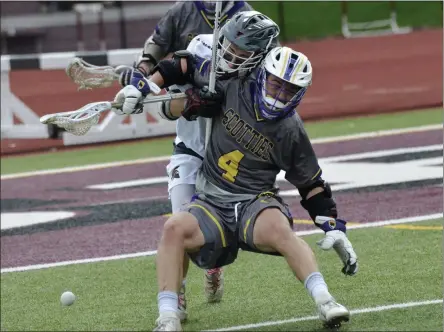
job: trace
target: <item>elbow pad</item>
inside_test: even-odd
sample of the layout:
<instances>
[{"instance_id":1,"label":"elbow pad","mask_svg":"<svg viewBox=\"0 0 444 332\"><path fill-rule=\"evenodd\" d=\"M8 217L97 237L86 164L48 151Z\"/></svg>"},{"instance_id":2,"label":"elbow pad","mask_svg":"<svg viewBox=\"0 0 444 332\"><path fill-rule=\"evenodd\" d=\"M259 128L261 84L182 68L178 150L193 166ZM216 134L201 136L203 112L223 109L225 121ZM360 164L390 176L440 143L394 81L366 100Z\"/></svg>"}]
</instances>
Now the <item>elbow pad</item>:
<instances>
[{"instance_id":1,"label":"elbow pad","mask_svg":"<svg viewBox=\"0 0 444 332\"><path fill-rule=\"evenodd\" d=\"M299 190L301 195L303 198L299 203L305 208L314 222L317 216L331 217L336 219L338 214L336 204L332 197L332 193L329 184L322 181L322 186L324 189L323 191L313 196L308 199L306 197L309 191L316 187L321 187L318 185L309 189L303 189Z\"/></svg>"},{"instance_id":2,"label":"elbow pad","mask_svg":"<svg viewBox=\"0 0 444 332\"><path fill-rule=\"evenodd\" d=\"M154 67L158 63L160 59L164 57L165 53L160 46L155 43L152 36L150 36L146 41L144 45L144 47L138 60L138 64L140 64L140 62L146 62L150 63Z\"/></svg>"},{"instance_id":3,"label":"elbow pad","mask_svg":"<svg viewBox=\"0 0 444 332\"><path fill-rule=\"evenodd\" d=\"M174 53L174 54L172 59L166 59L162 60L153 68L152 73L153 74L158 71L162 76L164 83L161 87L162 88L168 87L172 85L184 85L192 81L192 77L194 70L194 56L190 52L186 51L178 51ZM185 58L187 62L187 71L184 73L181 66L181 59Z\"/></svg>"}]
</instances>

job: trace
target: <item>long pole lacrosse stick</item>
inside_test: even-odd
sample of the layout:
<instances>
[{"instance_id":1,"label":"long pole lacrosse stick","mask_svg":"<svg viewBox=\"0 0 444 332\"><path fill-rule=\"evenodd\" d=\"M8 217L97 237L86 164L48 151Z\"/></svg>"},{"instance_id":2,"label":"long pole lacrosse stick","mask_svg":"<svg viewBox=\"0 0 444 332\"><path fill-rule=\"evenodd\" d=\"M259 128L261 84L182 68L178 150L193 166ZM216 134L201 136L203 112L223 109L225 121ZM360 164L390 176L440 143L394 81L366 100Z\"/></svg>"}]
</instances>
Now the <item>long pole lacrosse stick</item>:
<instances>
[{"instance_id":1,"label":"long pole lacrosse stick","mask_svg":"<svg viewBox=\"0 0 444 332\"><path fill-rule=\"evenodd\" d=\"M74 135L79 136L85 135L91 128L99 122L101 113L115 109L121 109L122 105L121 103L102 101L87 104L79 109L74 111L49 114L45 115L40 118L40 122L43 124L53 124L65 129L68 132ZM145 104L159 102L167 100L180 99L187 97L184 93L176 93L174 94L167 94L159 96L149 96L141 103Z\"/></svg>"},{"instance_id":2,"label":"long pole lacrosse stick","mask_svg":"<svg viewBox=\"0 0 444 332\"><path fill-rule=\"evenodd\" d=\"M209 88L210 92L215 92L216 76L216 67L215 69L216 64L217 50L219 35L219 21L220 15L222 8L222 1L216 1L215 16L213 34L213 43L211 65L209 77ZM205 144L205 150L207 147L211 135L212 119L207 117L206 121Z\"/></svg>"}]
</instances>

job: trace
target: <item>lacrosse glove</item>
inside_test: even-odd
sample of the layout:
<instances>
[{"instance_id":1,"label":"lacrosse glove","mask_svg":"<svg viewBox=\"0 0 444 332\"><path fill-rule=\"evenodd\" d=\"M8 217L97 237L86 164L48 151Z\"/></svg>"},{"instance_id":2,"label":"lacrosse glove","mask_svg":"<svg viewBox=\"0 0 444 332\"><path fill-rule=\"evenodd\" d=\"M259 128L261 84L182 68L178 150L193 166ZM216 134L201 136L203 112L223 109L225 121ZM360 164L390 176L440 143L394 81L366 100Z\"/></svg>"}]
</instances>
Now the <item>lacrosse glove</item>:
<instances>
[{"instance_id":1,"label":"lacrosse glove","mask_svg":"<svg viewBox=\"0 0 444 332\"><path fill-rule=\"evenodd\" d=\"M325 232L325 237L321 240L317 242L318 245L321 249L326 250L334 249L340 258L344 265L341 272L347 275L353 275L357 273L358 269L358 259L351 243L346 235L346 221L330 217L316 216L315 220L315 224Z\"/></svg>"},{"instance_id":2,"label":"lacrosse glove","mask_svg":"<svg viewBox=\"0 0 444 332\"><path fill-rule=\"evenodd\" d=\"M138 114L143 112L143 101L145 97L149 94L151 90L150 86L150 82L146 79L142 73L136 69L131 71L131 76L129 80L129 84L123 87L117 94L114 100L115 102L122 103L121 114ZM129 71L124 71L121 75L128 72ZM119 110L115 111L119 115Z\"/></svg>"},{"instance_id":3,"label":"lacrosse glove","mask_svg":"<svg viewBox=\"0 0 444 332\"><path fill-rule=\"evenodd\" d=\"M128 66L123 65L115 68L115 72L120 75L119 76L119 80L118 78L119 84L123 87L124 87L130 84L133 77L135 73L140 74L144 77L146 78L148 77L148 73L142 68L136 68Z\"/></svg>"},{"instance_id":4,"label":"lacrosse glove","mask_svg":"<svg viewBox=\"0 0 444 332\"><path fill-rule=\"evenodd\" d=\"M182 116L189 121L195 121L198 117L211 118L217 114L221 107L223 100L223 93L216 90L216 92L211 92L208 87L209 86L205 86L201 88L192 87L185 91L187 98Z\"/></svg>"}]
</instances>

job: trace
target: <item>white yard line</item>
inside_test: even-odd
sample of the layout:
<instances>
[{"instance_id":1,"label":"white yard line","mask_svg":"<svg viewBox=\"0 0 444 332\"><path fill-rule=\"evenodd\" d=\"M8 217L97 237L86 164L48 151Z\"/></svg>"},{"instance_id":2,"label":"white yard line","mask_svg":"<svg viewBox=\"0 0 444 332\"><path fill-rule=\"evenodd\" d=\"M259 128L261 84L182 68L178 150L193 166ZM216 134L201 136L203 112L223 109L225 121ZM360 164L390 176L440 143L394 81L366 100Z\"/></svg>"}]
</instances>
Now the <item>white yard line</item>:
<instances>
[{"instance_id":1,"label":"white yard line","mask_svg":"<svg viewBox=\"0 0 444 332\"><path fill-rule=\"evenodd\" d=\"M69 167L54 169L35 171L25 172L12 174L2 175L0 180L5 180L26 177L42 175L47 175L63 173L69 173L81 171L95 170L99 169L139 164L147 163L151 163L169 160L170 156L163 156L159 157L156 157L139 159L123 161L104 163L87 165L81 166Z\"/></svg>"},{"instance_id":2,"label":"white yard line","mask_svg":"<svg viewBox=\"0 0 444 332\"><path fill-rule=\"evenodd\" d=\"M131 258L156 255L157 251L153 249L153 251L140 252L134 253L102 257L84 259L42 264L24 266L4 268L1 269L1 273L19 272L26 271L37 270L56 267L90 263ZM388 225L410 223L439 219L444 217L444 213L442 213L420 216L397 219L367 223L349 226L348 230L365 228L378 227ZM323 233L320 229L316 229L312 230L296 232L297 235L302 236Z\"/></svg>"},{"instance_id":3,"label":"white yard line","mask_svg":"<svg viewBox=\"0 0 444 332\"><path fill-rule=\"evenodd\" d=\"M45 170L2 175L0 179L3 180L13 179L33 176L75 172L80 171L94 170L113 167L117 167L138 164L158 162L169 160L170 156L162 156L160 157L147 158L124 161L88 165ZM358 139L379 137L392 135L428 131L441 129L444 127L440 124L435 125L428 125L416 127L368 132L350 135L322 138L320 138L311 140L312 144L317 144L338 142Z\"/></svg>"},{"instance_id":4,"label":"white yard line","mask_svg":"<svg viewBox=\"0 0 444 332\"><path fill-rule=\"evenodd\" d=\"M148 185L167 183L169 179L168 175L163 177L154 177L136 180L125 181L121 182L114 182L101 184L91 185L86 187L87 189L102 190L106 190L126 188L130 187Z\"/></svg>"},{"instance_id":5,"label":"white yard line","mask_svg":"<svg viewBox=\"0 0 444 332\"><path fill-rule=\"evenodd\" d=\"M142 252L127 254L116 255L112 256L92 258L86 259L67 261L53 263L43 264L29 265L31 266L15 267L11 268L1 269L1 273L16 272L33 270L37 270L55 267L73 265L89 263L108 261L124 259L128 258L132 258L155 255L158 251L145 251L147 252Z\"/></svg>"},{"instance_id":6,"label":"white yard line","mask_svg":"<svg viewBox=\"0 0 444 332\"><path fill-rule=\"evenodd\" d=\"M378 306L352 310L350 312L353 319L353 315L367 313L378 312L390 310L402 309L421 306L441 304L443 303L443 299L438 299L434 300L429 300L414 302L397 303L395 304ZM306 321L319 320L318 316L306 316L304 317L295 318L284 320L272 321L268 321L254 324L250 324L235 326L224 328L219 329L207 330L205 331L235 331L247 329L253 329L263 327L273 326L299 322Z\"/></svg>"},{"instance_id":7,"label":"white yard line","mask_svg":"<svg viewBox=\"0 0 444 332\"><path fill-rule=\"evenodd\" d=\"M410 154L414 153L427 152L438 151L443 150L443 144L437 144L435 145L429 145L425 146L413 147L402 148L382 150L367 152L352 154L336 156L322 158L322 161L327 162L337 162L350 161L368 158L374 158L404 154Z\"/></svg>"},{"instance_id":8,"label":"white yard line","mask_svg":"<svg viewBox=\"0 0 444 332\"><path fill-rule=\"evenodd\" d=\"M340 136L321 138L311 140L312 144L318 144L336 142L367 138L372 138L386 136L401 134L411 133L443 129L443 124L436 124L432 125L427 125L415 127L403 128L397 129L383 130L371 132L365 132L356 134Z\"/></svg>"}]
</instances>

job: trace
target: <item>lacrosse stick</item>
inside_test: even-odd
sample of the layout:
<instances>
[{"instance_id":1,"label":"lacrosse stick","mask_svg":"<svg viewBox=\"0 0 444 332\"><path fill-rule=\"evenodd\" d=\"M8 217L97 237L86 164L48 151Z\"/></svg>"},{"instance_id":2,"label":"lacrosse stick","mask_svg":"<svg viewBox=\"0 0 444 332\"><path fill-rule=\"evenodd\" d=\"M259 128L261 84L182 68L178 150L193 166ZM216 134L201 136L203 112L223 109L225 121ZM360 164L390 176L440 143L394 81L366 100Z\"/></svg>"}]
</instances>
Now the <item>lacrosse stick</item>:
<instances>
[{"instance_id":1,"label":"lacrosse stick","mask_svg":"<svg viewBox=\"0 0 444 332\"><path fill-rule=\"evenodd\" d=\"M109 87L119 78L119 74L116 72L114 67L110 66L97 66L90 64L83 60L77 57L76 57L71 60L66 69L66 74L73 82L79 86L79 90L84 89L102 88Z\"/></svg>"},{"instance_id":2,"label":"lacrosse stick","mask_svg":"<svg viewBox=\"0 0 444 332\"><path fill-rule=\"evenodd\" d=\"M92 126L96 125L99 121L101 113L115 109L121 109L122 105L121 103L102 101L88 104L75 111L56 113L45 115L40 118L40 122L44 124L53 124L64 129L71 134L78 136L83 136L90 130ZM167 94L159 96L149 96L142 102L143 104L154 103L169 100L186 98L185 93L177 93L173 94Z\"/></svg>"},{"instance_id":3,"label":"lacrosse stick","mask_svg":"<svg viewBox=\"0 0 444 332\"><path fill-rule=\"evenodd\" d=\"M222 1L217 1L215 11L215 17L213 33L213 42L212 55L210 72L209 79L209 92L215 92L216 74L216 62L217 50L219 35L219 21L220 15L222 8ZM207 117L206 121L205 144L205 149L207 148L211 133L212 119Z\"/></svg>"},{"instance_id":4,"label":"lacrosse stick","mask_svg":"<svg viewBox=\"0 0 444 332\"><path fill-rule=\"evenodd\" d=\"M107 66L97 66L90 64L83 60L77 57L76 57L71 60L66 69L67 76L70 77L73 82L79 86L79 90L84 89L103 88L112 86L113 82L119 79L119 75L120 71L131 67L122 65L117 67ZM158 94L161 90L158 86L150 81L148 81L151 92Z\"/></svg>"}]
</instances>

